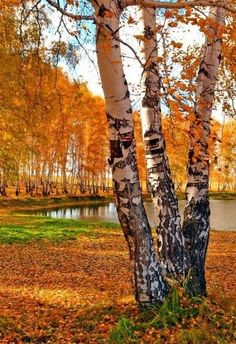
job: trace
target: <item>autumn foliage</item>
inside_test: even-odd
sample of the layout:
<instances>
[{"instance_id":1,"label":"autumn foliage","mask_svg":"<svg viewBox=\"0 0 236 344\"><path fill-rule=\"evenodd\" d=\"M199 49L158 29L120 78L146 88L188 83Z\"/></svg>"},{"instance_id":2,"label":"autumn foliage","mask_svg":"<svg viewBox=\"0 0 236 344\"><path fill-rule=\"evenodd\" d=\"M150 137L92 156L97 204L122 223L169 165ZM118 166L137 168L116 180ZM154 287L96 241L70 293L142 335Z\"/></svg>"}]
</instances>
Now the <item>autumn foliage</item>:
<instances>
[{"instance_id":1,"label":"autumn foliage","mask_svg":"<svg viewBox=\"0 0 236 344\"><path fill-rule=\"evenodd\" d=\"M161 305L139 311L136 306L130 284L130 270L127 249L121 234L116 225L82 223L71 220L55 220L31 215L6 213L1 209L0 230L0 253L1 257L0 294L0 343L107 343L111 344L140 343L205 343L233 343L234 267L233 256L234 234L212 233L206 271L210 299L187 298L182 288L170 283L169 294ZM47 39L42 34L49 28L50 18L40 1L0 1L0 131L0 195L4 197L15 195L47 196L66 194L96 194L109 191L111 184L110 170L108 164L109 148L104 99L92 94L86 84L71 78L71 73L66 73L63 69L65 62L78 62L71 46L60 40L47 45ZM162 75L160 89L165 115L162 122L173 179L177 190L184 190L186 178L186 167L190 128L194 118L192 111L196 86L195 79L199 65L201 49L182 49L184 44L171 36L171 31L185 24L197 26L200 32L208 35L206 28L209 22L200 12L187 7L184 11L168 10L162 12L162 22L157 25L162 45L158 61ZM219 191L236 189L235 119L224 119L223 123L211 120L211 134L207 143L211 165L211 188ZM233 117L234 104L228 101L234 97L233 84L235 77L235 24L234 17L229 14L227 27L221 29L226 39L223 46L224 58L215 99L217 105L221 104L223 113ZM139 114L138 110L134 115L136 148L141 182L144 191L149 189ZM65 8L79 7L81 1L67 0ZM129 25L136 25L137 21L130 15L126 18ZM112 17L110 10L106 10L100 17ZM195 139L202 137L199 129L194 132ZM142 35L134 35L139 42L144 39ZM34 7L25 12L27 2ZM76 36L75 31L68 31L71 38ZM178 73L173 73L173 65L178 66ZM129 146L129 140L123 140L123 146ZM29 16L34 10L36 16L34 20ZM121 62L113 59L113 67ZM222 269L222 256L225 265ZM120 124L120 117L116 123Z\"/></svg>"},{"instance_id":2,"label":"autumn foliage","mask_svg":"<svg viewBox=\"0 0 236 344\"><path fill-rule=\"evenodd\" d=\"M96 194L102 191L107 191L111 185L108 163L108 139L103 99L91 94L86 85L70 80L55 63L61 56L67 56L67 46L62 42L52 44L50 54L41 40L38 24L32 21L21 33L19 29L21 23L15 13L13 5L17 5L18 1L1 1L0 30L1 35L0 50L1 63L0 76L1 87L0 92L0 123L1 127L0 150L0 195L27 193L31 195L43 195L67 193L73 194L86 192ZM191 96L195 86L188 81L194 78L199 62L199 56L194 56L191 50L185 52L181 50L181 44L169 38L168 28L176 28L179 23L185 24L187 21L204 29L205 21L188 8L189 15L188 19L177 11L171 10L164 13L167 22L158 26L158 32L162 32L165 48L159 58L160 65L163 70L163 86L168 97L166 99L170 112L163 120L163 124L176 190L183 190L186 178L186 164L188 144L188 130L191 119ZM234 134L235 121L231 120L222 125L212 122L213 131L210 140L210 155L212 164L211 187L218 190L235 190L235 163ZM228 26L225 34L228 38L224 46L225 58L222 73L227 70L234 74L235 68L232 59L235 45L234 34L235 20ZM140 173L143 189L147 190L144 150L141 137L141 128L136 114L137 147ZM171 73L171 66L174 63L182 65L181 80ZM231 79L220 78L220 86L230 92L232 84ZM223 112L229 111L230 105L226 100L223 104ZM135 25L136 21L130 15L128 25ZM171 52L171 65L164 57ZM43 16L42 25L49 25ZM220 93L216 97L216 101L221 100ZM178 159L176 159L176 150L178 150Z\"/></svg>"},{"instance_id":3,"label":"autumn foliage","mask_svg":"<svg viewBox=\"0 0 236 344\"><path fill-rule=\"evenodd\" d=\"M70 80L59 67L55 67L45 60L44 51L39 51L37 46L38 32L35 26L31 26L24 33L24 47L17 30L17 21L11 9L7 8L0 16L0 30L4 38L0 44L1 67L0 74L1 89L0 94L0 120L2 134L0 140L0 191L2 195L7 195L6 187L14 187L17 196L22 191L32 195L45 195L63 193L91 192L96 194L98 187L105 188L107 173L107 160L108 152L107 133L103 99L90 93L86 85Z\"/></svg>"}]
</instances>

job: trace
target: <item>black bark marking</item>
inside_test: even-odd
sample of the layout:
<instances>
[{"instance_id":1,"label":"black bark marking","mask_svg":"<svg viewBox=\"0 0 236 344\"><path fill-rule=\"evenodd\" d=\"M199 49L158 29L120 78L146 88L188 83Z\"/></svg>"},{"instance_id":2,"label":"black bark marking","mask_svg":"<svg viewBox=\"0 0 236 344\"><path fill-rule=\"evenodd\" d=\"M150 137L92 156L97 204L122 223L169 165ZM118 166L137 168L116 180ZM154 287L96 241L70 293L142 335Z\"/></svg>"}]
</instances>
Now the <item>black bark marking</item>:
<instances>
[{"instance_id":1,"label":"black bark marking","mask_svg":"<svg viewBox=\"0 0 236 344\"><path fill-rule=\"evenodd\" d=\"M125 188L120 191L118 191L118 194L123 198L130 198L130 195L134 196L132 198L139 196L140 190L137 184L135 183L131 183L130 180L126 179L121 180L125 183ZM129 201L132 203L132 200Z\"/></svg>"},{"instance_id":2,"label":"black bark marking","mask_svg":"<svg viewBox=\"0 0 236 344\"><path fill-rule=\"evenodd\" d=\"M164 152L164 148L158 148L152 149L151 147L150 152L152 155L157 155L165 153Z\"/></svg>"},{"instance_id":3,"label":"black bark marking","mask_svg":"<svg viewBox=\"0 0 236 344\"><path fill-rule=\"evenodd\" d=\"M130 121L126 119L119 119L115 118L108 113L106 114L109 122L109 126L112 127L114 127L118 132L120 129L121 128L126 128L130 126Z\"/></svg>"},{"instance_id":4,"label":"black bark marking","mask_svg":"<svg viewBox=\"0 0 236 344\"><path fill-rule=\"evenodd\" d=\"M122 134L119 134L119 136L118 140L111 140L110 143L110 150L111 154L109 159L108 160L109 165L111 165L114 163L114 159L117 158L121 158L123 157L122 148L127 149L132 145L133 141L133 131L130 132Z\"/></svg>"},{"instance_id":5,"label":"black bark marking","mask_svg":"<svg viewBox=\"0 0 236 344\"><path fill-rule=\"evenodd\" d=\"M188 155L190 163L191 164L193 164L194 152L194 150L192 149L190 149Z\"/></svg>"},{"instance_id":6,"label":"black bark marking","mask_svg":"<svg viewBox=\"0 0 236 344\"><path fill-rule=\"evenodd\" d=\"M124 147L126 149L130 147L132 143L132 140L124 142L122 142L122 144Z\"/></svg>"},{"instance_id":7,"label":"black bark marking","mask_svg":"<svg viewBox=\"0 0 236 344\"><path fill-rule=\"evenodd\" d=\"M145 136L145 144L147 153L151 154L152 156L159 155L164 153L164 139L162 136L162 134L158 134L155 132L149 130L149 131L145 133L144 138ZM151 136L152 135L157 135L160 137L156 137L148 140L147 138Z\"/></svg>"},{"instance_id":8,"label":"black bark marking","mask_svg":"<svg viewBox=\"0 0 236 344\"><path fill-rule=\"evenodd\" d=\"M124 1L120 0L117 0L117 3L120 10L123 10L123 6L122 2Z\"/></svg>"},{"instance_id":9,"label":"black bark marking","mask_svg":"<svg viewBox=\"0 0 236 344\"><path fill-rule=\"evenodd\" d=\"M149 40L153 38L154 36L154 35L153 31L152 31L150 26L145 26L144 29L144 37Z\"/></svg>"},{"instance_id":10,"label":"black bark marking","mask_svg":"<svg viewBox=\"0 0 236 344\"><path fill-rule=\"evenodd\" d=\"M160 86L160 80L161 76L159 74L159 70L157 69L158 65L157 63L153 61L149 66L148 68L147 66L147 69L152 71L157 73L154 75L158 76L158 81Z\"/></svg>"},{"instance_id":11,"label":"black bark marking","mask_svg":"<svg viewBox=\"0 0 236 344\"><path fill-rule=\"evenodd\" d=\"M98 16L102 17L103 18L108 10L104 5L103 3L99 8L98 12Z\"/></svg>"},{"instance_id":12,"label":"black bark marking","mask_svg":"<svg viewBox=\"0 0 236 344\"><path fill-rule=\"evenodd\" d=\"M150 146L154 146L158 144L159 140L160 139L150 139L152 140L148 140L150 141L146 143L149 143Z\"/></svg>"},{"instance_id":13,"label":"black bark marking","mask_svg":"<svg viewBox=\"0 0 236 344\"><path fill-rule=\"evenodd\" d=\"M200 200L196 202L193 200L188 206L185 210L185 215L184 213L185 220L183 228L183 233L184 233L186 249L188 253L189 260L191 269L190 274L189 280L187 284L187 290L189 294L193 296L198 295L206 295L206 291L205 268L204 269L205 261L205 256L208 244L209 234L209 220L210 212L208 194L205 198ZM200 234L204 233L205 237L202 238ZM200 189L202 189L202 184Z\"/></svg>"},{"instance_id":14,"label":"black bark marking","mask_svg":"<svg viewBox=\"0 0 236 344\"><path fill-rule=\"evenodd\" d=\"M203 74L208 78L210 78L209 72L205 69L207 68L201 67L199 70L198 75Z\"/></svg>"},{"instance_id":15,"label":"black bark marking","mask_svg":"<svg viewBox=\"0 0 236 344\"><path fill-rule=\"evenodd\" d=\"M130 98L130 93L128 89L127 89L124 99Z\"/></svg>"},{"instance_id":16,"label":"black bark marking","mask_svg":"<svg viewBox=\"0 0 236 344\"><path fill-rule=\"evenodd\" d=\"M152 173L156 173L161 171L162 172L163 170L162 163L155 166L156 167L149 168L149 172ZM161 167L161 170L160 169Z\"/></svg>"},{"instance_id":17,"label":"black bark marking","mask_svg":"<svg viewBox=\"0 0 236 344\"><path fill-rule=\"evenodd\" d=\"M149 108L147 107L154 108L159 106L159 97L149 96L147 96L147 95L143 97L142 102L142 106L145 108Z\"/></svg>"},{"instance_id":18,"label":"black bark marking","mask_svg":"<svg viewBox=\"0 0 236 344\"><path fill-rule=\"evenodd\" d=\"M121 144L125 149L128 149L131 145L133 141L133 131L128 133L122 134L120 134L119 137Z\"/></svg>"},{"instance_id":19,"label":"black bark marking","mask_svg":"<svg viewBox=\"0 0 236 344\"><path fill-rule=\"evenodd\" d=\"M157 130L153 129L153 127L152 127L144 133L144 138L148 138L152 136L153 135L158 135L158 134Z\"/></svg>"},{"instance_id":20,"label":"black bark marking","mask_svg":"<svg viewBox=\"0 0 236 344\"><path fill-rule=\"evenodd\" d=\"M118 140L110 140L110 155L111 153L109 160L108 158L109 165L112 165L114 163L114 159L116 158L120 158L124 156L123 155L121 148L120 141Z\"/></svg>"}]
</instances>

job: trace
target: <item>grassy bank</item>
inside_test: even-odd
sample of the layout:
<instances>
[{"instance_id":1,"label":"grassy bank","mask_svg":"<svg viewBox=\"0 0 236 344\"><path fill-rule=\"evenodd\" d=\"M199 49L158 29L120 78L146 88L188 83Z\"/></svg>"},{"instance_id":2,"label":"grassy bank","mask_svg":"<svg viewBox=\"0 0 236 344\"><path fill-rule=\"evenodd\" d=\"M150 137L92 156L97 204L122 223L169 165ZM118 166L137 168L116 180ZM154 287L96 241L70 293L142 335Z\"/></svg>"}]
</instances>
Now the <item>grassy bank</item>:
<instances>
[{"instance_id":1,"label":"grassy bank","mask_svg":"<svg viewBox=\"0 0 236 344\"><path fill-rule=\"evenodd\" d=\"M110 196L64 196L50 197L20 197L16 198L2 197L0 199L0 208L4 209L17 210L21 209L26 210L30 210L47 208L62 207L71 206L81 204L98 203L96 204L112 201L114 199Z\"/></svg>"},{"instance_id":2,"label":"grassy bank","mask_svg":"<svg viewBox=\"0 0 236 344\"><path fill-rule=\"evenodd\" d=\"M5 211L5 212L1 214L0 223L0 244L27 243L43 240L57 242L68 240L76 240L80 234L95 235L95 229L98 230L98 224L84 221L80 221L69 219L53 219L49 217L45 217L25 214L21 213L10 213ZM118 224L102 223L99 227L100 229L113 228L119 228Z\"/></svg>"},{"instance_id":3,"label":"grassy bank","mask_svg":"<svg viewBox=\"0 0 236 344\"><path fill-rule=\"evenodd\" d=\"M112 195L108 195L104 196L66 196L34 197L17 197L13 198L7 197L0 197L0 209L10 209L17 210L21 209L26 210L43 209L47 208L64 207L76 205L81 204L86 204L93 203L97 204L107 202L114 202L114 199ZM236 192L210 192L210 199L221 200L236 200ZM178 200L184 200L185 196L184 192L177 192ZM144 194L143 197L145 201L151 201L150 194Z\"/></svg>"},{"instance_id":4,"label":"grassy bank","mask_svg":"<svg viewBox=\"0 0 236 344\"><path fill-rule=\"evenodd\" d=\"M0 291L0 343L50 343L57 344L86 343L107 344L146 343L165 344L234 343L233 331L234 327L233 316L235 301L234 279L235 263L233 249L235 245L236 233L230 232L212 232L207 260L207 278L209 297L202 302L185 299L180 290L174 289L165 303L159 308L153 308L140 312L136 307L130 284L130 268L127 247L119 226L107 223L93 224L74 220L54 219L9 212L5 210L2 214L0 224L0 254L1 258Z\"/></svg>"}]
</instances>

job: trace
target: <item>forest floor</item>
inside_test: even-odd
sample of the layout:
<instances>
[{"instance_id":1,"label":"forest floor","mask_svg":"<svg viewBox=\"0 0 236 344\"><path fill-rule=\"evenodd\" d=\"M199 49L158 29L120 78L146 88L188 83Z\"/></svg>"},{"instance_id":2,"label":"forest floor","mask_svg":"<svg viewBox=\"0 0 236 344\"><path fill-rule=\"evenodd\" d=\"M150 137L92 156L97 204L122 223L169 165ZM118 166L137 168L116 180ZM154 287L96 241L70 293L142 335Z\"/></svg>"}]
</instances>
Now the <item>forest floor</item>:
<instances>
[{"instance_id":1,"label":"forest floor","mask_svg":"<svg viewBox=\"0 0 236 344\"><path fill-rule=\"evenodd\" d=\"M54 219L24 214L12 213L2 209L0 220L0 343L41 343L66 344L79 343L116 344L137 343L194 344L235 343L233 313L236 305L235 284L235 276L236 266L235 251L236 232L220 232L212 231L207 259L206 270L208 289L208 296L202 303L198 300L189 300L181 295L181 291L173 289L169 298L161 307L141 311L136 307L131 288L129 262L126 244L118 225L106 224L94 224L64 219Z\"/></svg>"}]
</instances>

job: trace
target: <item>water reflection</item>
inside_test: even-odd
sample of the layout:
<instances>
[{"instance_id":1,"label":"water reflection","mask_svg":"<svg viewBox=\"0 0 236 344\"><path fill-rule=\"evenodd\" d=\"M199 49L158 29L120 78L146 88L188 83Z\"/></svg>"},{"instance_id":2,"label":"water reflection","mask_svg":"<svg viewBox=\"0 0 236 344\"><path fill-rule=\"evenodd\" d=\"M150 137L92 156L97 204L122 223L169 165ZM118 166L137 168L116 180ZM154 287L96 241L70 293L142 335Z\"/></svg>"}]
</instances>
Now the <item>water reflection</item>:
<instances>
[{"instance_id":1,"label":"water reflection","mask_svg":"<svg viewBox=\"0 0 236 344\"><path fill-rule=\"evenodd\" d=\"M76 207L62 208L44 210L39 213L40 215L49 216L55 218L63 218L72 219L89 220L92 222L97 222L101 221L118 223L118 219L114 203L106 203L104 204L97 204L81 205ZM210 200L211 212L211 227L215 229L226 230L236 230L236 200ZM145 206L150 223L153 227L155 224L155 220L153 214L153 209L151 203L145 203ZM182 217L184 206L184 201L179 201L180 211Z\"/></svg>"},{"instance_id":2,"label":"water reflection","mask_svg":"<svg viewBox=\"0 0 236 344\"><path fill-rule=\"evenodd\" d=\"M95 222L99 221L112 222L118 223L118 219L116 211L115 204L113 203L105 203L107 204L91 205L82 205L74 207L66 208L48 209L43 211L38 214L55 218L79 219L82 220L90 220Z\"/></svg>"}]
</instances>

